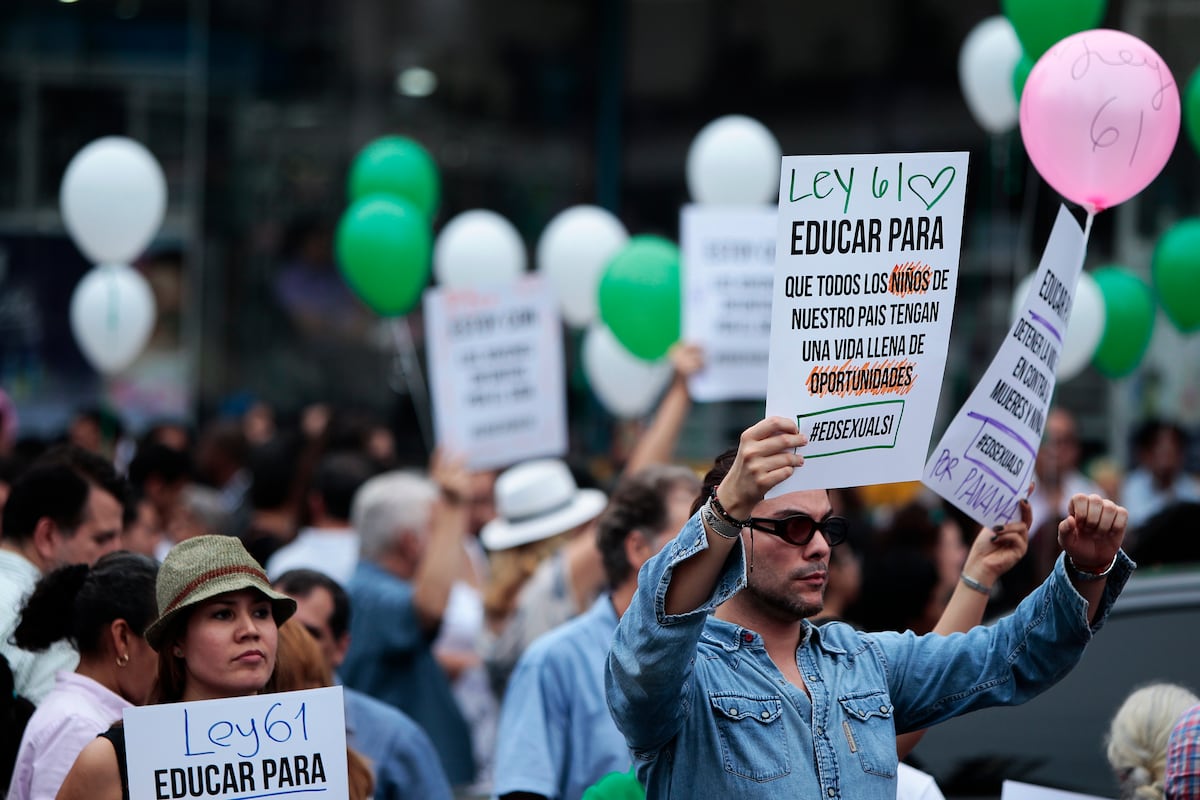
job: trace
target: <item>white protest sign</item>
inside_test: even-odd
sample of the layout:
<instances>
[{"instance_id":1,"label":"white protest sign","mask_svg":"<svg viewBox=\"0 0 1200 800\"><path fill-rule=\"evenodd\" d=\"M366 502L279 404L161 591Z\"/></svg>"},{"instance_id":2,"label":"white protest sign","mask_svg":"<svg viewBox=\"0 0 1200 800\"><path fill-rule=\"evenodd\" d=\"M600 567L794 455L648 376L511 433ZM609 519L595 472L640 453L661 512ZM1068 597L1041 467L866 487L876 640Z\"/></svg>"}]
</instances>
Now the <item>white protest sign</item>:
<instances>
[{"instance_id":1,"label":"white protest sign","mask_svg":"<svg viewBox=\"0 0 1200 800\"><path fill-rule=\"evenodd\" d=\"M466 458L471 469L492 469L535 457L563 455L567 448L565 384L560 320L552 291L540 276L529 275L510 285L475 289L430 289L424 295L425 328L435 432L438 446Z\"/></svg>"},{"instance_id":2,"label":"white protest sign","mask_svg":"<svg viewBox=\"0 0 1200 800\"><path fill-rule=\"evenodd\" d=\"M732 207L689 205L682 210L680 230L681 256L684 278L683 340L702 346L706 367L689 378L689 393L696 402L766 398L770 329L771 289L774 278L777 216L777 207Z\"/></svg>"},{"instance_id":3,"label":"white protest sign","mask_svg":"<svg viewBox=\"0 0 1200 800\"><path fill-rule=\"evenodd\" d=\"M1046 415L1056 383L1056 371L1087 244L1082 231L1065 207L1061 207L1029 293L990 366L929 457L922 480L928 487L987 527L1005 523L1017 516L1019 500L1026 498Z\"/></svg>"},{"instance_id":4,"label":"white protest sign","mask_svg":"<svg viewBox=\"0 0 1200 800\"><path fill-rule=\"evenodd\" d=\"M921 473L936 411L948 348L957 280L968 158L966 152L784 157L781 181L766 413L795 419L810 441L801 451L807 464L769 493L915 480Z\"/></svg>"},{"instance_id":5,"label":"white protest sign","mask_svg":"<svg viewBox=\"0 0 1200 800\"><path fill-rule=\"evenodd\" d=\"M1001 800L1105 800L1098 796L1055 789L1009 780L1005 780L1002 784Z\"/></svg>"},{"instance_id":6,"label":"white protest sign","mask_svg":"<svg viewBox=\"0 0 1200 800\"><path fill-rule=\"evenodd\" d=\"M319 689L196 702L177 703L130 708L124 711L127 762L131 800L171 800L195 798L230 800L297 795L346 798L348 789L344 710L341 686Z\"/></svg>"}]
</instances>

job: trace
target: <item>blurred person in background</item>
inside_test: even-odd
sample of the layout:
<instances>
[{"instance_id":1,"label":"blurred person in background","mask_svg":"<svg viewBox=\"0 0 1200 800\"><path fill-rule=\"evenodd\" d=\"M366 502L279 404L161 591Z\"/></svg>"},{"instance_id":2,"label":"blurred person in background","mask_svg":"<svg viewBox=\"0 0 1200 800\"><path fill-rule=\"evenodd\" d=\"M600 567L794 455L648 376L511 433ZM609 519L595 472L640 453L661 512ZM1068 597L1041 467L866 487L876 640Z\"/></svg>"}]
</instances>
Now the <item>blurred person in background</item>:
<instances>
[{"instance_id":1,"label":"blurred person in background","mask_svg":"<svg viewBox=\"0 0 1200 800\"><path fill-rule=\"evenodd\" d=\"M124 430L120 420L111 412L98 407L91 407L78 410L69 421L66 434L66 442L85 450L111 459L115 455L116 444L123 434Z\"/></svg>"},{"instance_id":2,"label":"blurred person in background","mask_svg":"<svg viewBox=\"0 0 1200 800\"><path fill-rule=\"evenodd\" d=\"M236 518L239 528L245 517L245 496L250 486L251 478L247 465L249 446L240 422L232 419L217 419L208 424L201 432L195 451L196 476L201 482L219 491L226 510Z\"/></svg>"},{"instance_id":3,"label":"blurred person in background","mask_svg":"<svg viewBox=\"0 0 1200 800\"><path fill-rule=\"evenodd\" d=\"M509 677L518 659L534 639L588 609L603 588L605 578L602 560L594 541L595 521L607 502L603 491L579 487L566 464L558 459L536 459L510 468L500 475L495 484L497 518L483 527L480 538L491 558L491 581L484 594L493 638L487 644L485 658L497 697L502 697Z\"/></svg>"},{"instance_id":4,"label":"blurred person in background","mask_svg":"<svg viewBox=\"0 0 1200 800\"><path fill-rule=\"evenodd\" d=\"M450 689L448 678L433 656L432 642L447 610L452 585L462 573L465 556L462 541L466 534L469 473L461 462L435 452L428 477L410 472L388 472L368 480L355 495L351 517L361 542L361 558L346 588L354 610L350 623L350 644L340 671L345 684L400 709L422 727L433 742L452 786L467 787L476 777L470 731Z\"/></svg>"},{"instance_id":5,"label":"blurred person in background","mask_svg":"<svg viewBox=\"0 0 1200 800\"><path fill-rule=\"evenodd\" d=\"M434 646L435 657L450 679L453 694L470 728L476 764L476 779L470 790L475 794L487 794L490 789L499 707L483 658L483 642L486 634L483 589L490 577L487 555L479 541L479 534L483 526L495 518L494 485L498 473L495 469L471 472L467 502L467 534L463 538L464 557L462 574L455 580Z\"/></svg>"},{"instance_id":6,"label":"blurred person in background","mask_svg":"<svg viewBox=\"0 0 1200 800\"><path fill-rule=\"evenodd\" d=\"M132 490L122 528L120 549L156 559L162 550L165 537L165 527L162 523L154 504L141 495L136 490Z\"/></svg>"},{"instance_id":7,"label":"blurred person in background","mask_svg":"<svg viewBox=\"0 0 1200 800\"><path fill-rule=\"evenodd\" d=\"M78 654L68 643L59 641L41 653L34 654L10 643L21 605L43 575L62 566L93 563L119 547L128 486L106 459L68 444L47 453L15 482L3 510L3 537L0 541L0 654L6 658L14 675L16 692L37 704L53 687L58 670L74 670L78 663Z\"/></svg>"},{"instance_id":8,"label":"blurred person in background","mask_svg":"<svg viewBox=\"0 0 1200 800\"><path fill-rule=\"evenodd\" d=\"M301 444L297 437L280 433L270 440L254 447L250 452L249 462L252 479L249 494L250 515L247 527L240 535L252 557L265 566L273 555L296 538L298 519L298 462Z\"/></svg>"},{"instance_id":9,"label":"blurred person in background","mask_svg":"<svg viewBox=\"0 0 1200 800\"><path fill-rule=\"evenodd\" d=\"M535 640L519 659L506 693L498 736L494 793L500 800L579 800L587 788L611 772L625 772L633 762L625 741L609 714L604 689L604 671L612 635L637 586L638 569L681 529L688 518L701 481L685 467L654 465L622 478L596 525L596 544L602 558L608 590L584 613Z\"/></svg>"},{"instance_id":10,"label":"blurred person in background","mask_svg":"<svg viewBox=\"0 0 1200 800\"><path fill-rule=\"evenodd\" d=\"M183 490L177 512L168 524L167 529L169 542L160 548L160 560L164 559L168 550L182 541L206 534L231 535L234 524L232 516L225 501L220 492L210 487L192 483Z\"/></svg>"},{"instance_id":11,"label":"blurred person in background","mask_svg":"<svg viewBox=\"0 0 1200 800\"><path fill-rule=\"evenodd\" d=\"M281 547L268 559L267 572L273 578L289 570L303 568L321 570L345 586L353 576L360 556L360 534L351 522L352 508L357 492L375 472L375 468L365 456L357 452L335 452L323 456L318 462L305 498L309 514L309 525L301 529L293 541Z\"/></svg>"},{"instance_id":12,"label":"blurred person in background","mask_svg":"<svg viewBox=\"0 0 1200 800\"><path fill-rule=\"evenodd\" d=\"M142 498L153 506L161 527L165 530L180 512L182 495L192 478L192 461L187 452L165 444L146 440L144 437L129 465L128 472L129 481Z\"/></svg>"},{"instance_id":13,"label":"blurred person in background","mask_svg":"<svg viewBox=\"0 0 1200 800\"><path fill-rule=\"evenodd\" d=\"M1185 459L1187 435L1183 428L1174 423L1161 420L1149 420L1140 426L1134 435L1134 447L1138 466L1127 475L1121 491L1122 503L1129 509L1130 525L1136 537L1137 528L1160 511L1176 502L1200 502L1200 479L1185 471Z\"/></svg>"},{"instance_id":14,"label":"blurred person in background","mask_svg":"<svg viewBox=\"0 0 1200 800\"><path fill-rule=\"evenodd\" d=\"M1164 792L1167 800L1200 800L1200 702L1190 707L1179 717L1169 735L1167 748L1164 783Z\"/></svg>"},{"instance_id":15,"label":"blurred person in background","mask_svg":"<svg viewBox=\"0 0 1200 800\"><path fill-rule=\"evenodd\" d=\"M1119 800L1163 800L1168 741L1175 724L1186 711L1200 700L1192 691L1174 684L1156 683L1137 689L1129 695L1114 715L1105 739L1107 758L1119 788Z\"/></svg>"},{"instance_id":16,"label":"blurred person in background","mask_svg":"<svg viewBox=\"0 0 1200 800\"><path fill-rule=\"evenodd\" d=\"M55 642L66 640L79 652L79 663L74 672L58 671L53 690L43 699L25 729L7 800L53 800L80 750L122 717L123 708L145 704L157 675L157 656L142 636L156 613L155 596L156 562L145 556L119 552L101 557L92 568L83 563L59 568L41 579L21 611L21 618L13 636L18 646L32 652L42 651Z\"/></svg>"},{"instance_id":17,"label":"blurred person in background","mask_svg":"<svg viewBox=\"0 0 1200 800\"><path fill-rule=\"evenodd\" d=\"M1033 513L1031 538L1038 537L1043 527L1052 530L1065 515L1069 499L1076 494L1100 494L1099 486L1079 470L1081 451L1075 419L1069 411L1059 406L1050 410L1045 421L1044 436L1034 464L1035 488L1029 498Z\"/></svg>"},{"instance_id":18,"label":"blurred person in background","mask_svg":"<svg viewBox=\"0 0 1200 800\"><path fill-rule=\"evenodd\" d=\"M17 439L17 435L19 428L19 419L16 409L7 393L0 387L0 458L12 456Z\"/></svg>"},{"instance_id":19,"label":"blurred person in background","mask_svg":"<svg viewBox=\"0 0 1200 800\"><path fill-rule=\"evenodd\" d=\"M273 680L273 690L279 692L299 691L328 687L333 685L332 675L322 655L319 645L302 624L293 617L279 626L276 669ZM376 783L370 767L364 757L348 743L346 752L347 760L347 800L367 800L375 795L374 791Z\"/></svg>"},{"instance_id":20,"label":"blurred person in background","mask_svg":"<svg viewBox=\"0 0 1200 800\"><path fill-rule=\"evenodd\" d=\"M376 800L396 800L403 797L412 797L424 800L449 800L452 792L432 743L424 731L408 716L394 707L349 687L343 687L347 744L367 758L373 774ZM300 569L283 573L274 586L297 601L297 611L293 621L306 629L318 647L326 670L335 677L350 646L349 626L352 613L349 597L343 588L328 576L314 570Z\"/></svg>"}]
</instances>

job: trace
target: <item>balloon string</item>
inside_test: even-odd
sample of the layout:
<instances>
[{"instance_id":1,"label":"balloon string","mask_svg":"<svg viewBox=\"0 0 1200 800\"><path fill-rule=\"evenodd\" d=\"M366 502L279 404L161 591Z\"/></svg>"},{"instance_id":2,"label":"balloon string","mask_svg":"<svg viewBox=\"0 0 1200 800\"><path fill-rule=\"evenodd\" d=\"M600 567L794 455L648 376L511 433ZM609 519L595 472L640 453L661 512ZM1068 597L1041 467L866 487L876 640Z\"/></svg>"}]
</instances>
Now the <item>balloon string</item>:
<instances>
[{"instance_id":1,"label":"balloon string","mask_svg":"<svg viewBox=\"0 0 1200 800\"><path fill-rule=\"evenodd\" d=\"M1088 211L1083 234L1084 236L1084 243L1085 251L1089 240L1095 213L1092 211Z\"/></svg>"},{"instance_id":2,"label":"balloon string","mask_svg":"<svg viewBox=\"0 0 1200 800\"><path fill-rule=\"evenodd\" d=\"M107 322L108 328L111 333L115 333L119 328L119 319L120 291L117 282L117 277L110 269L108 284L108 307Z\"/></svg>"},{"instance_id":3,"label":"balloon string","mask_svg":"<svg viewBox=\"0 0 1200 800\"><path fill-rule=\"evenodd\" d=\"M430 429L428 396L425 387L425 382L413 340L407 317L398 317L391 320L391 328L402 377L412 399L414 409L422 439L427 451L432 450L432 437Z\"/></svg>"}]
</instances>

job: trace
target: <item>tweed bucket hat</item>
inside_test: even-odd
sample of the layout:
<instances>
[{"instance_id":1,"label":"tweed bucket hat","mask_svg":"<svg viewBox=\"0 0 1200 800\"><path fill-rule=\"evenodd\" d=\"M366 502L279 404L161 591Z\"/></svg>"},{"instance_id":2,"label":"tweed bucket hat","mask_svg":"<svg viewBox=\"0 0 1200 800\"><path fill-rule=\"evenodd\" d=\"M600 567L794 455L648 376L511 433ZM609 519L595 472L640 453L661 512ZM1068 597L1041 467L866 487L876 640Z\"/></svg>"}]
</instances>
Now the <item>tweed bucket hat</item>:
<instances>
[{"instance_id":1,"label":"tweed bucket hat","mask_svg":"<svg viewBox=\"0 0 1200 800\"><path fill-rule=\"evenodd\" d=\"M181 612L203 601L224 593L253 588L271 601L273 616L277 625L290 618L296 609L296 602L291 598L272 589L265 573L237 538L228 536L206 535L187 539L172 548L160 568L156 583L158 617L145 631L145 639L156 651L161 648L163 636Z\"/></svg>"}]
</instances>

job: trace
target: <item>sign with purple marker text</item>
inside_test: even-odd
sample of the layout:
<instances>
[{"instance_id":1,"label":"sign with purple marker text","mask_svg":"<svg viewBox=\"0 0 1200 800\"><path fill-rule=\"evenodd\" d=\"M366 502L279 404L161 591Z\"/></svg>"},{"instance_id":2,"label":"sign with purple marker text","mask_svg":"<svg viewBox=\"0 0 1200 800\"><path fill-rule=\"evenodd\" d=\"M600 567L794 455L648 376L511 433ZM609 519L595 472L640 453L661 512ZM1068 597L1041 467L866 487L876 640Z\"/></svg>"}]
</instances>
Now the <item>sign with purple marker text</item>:
<instances>
[{"instance_id":1,"label":"sign with purple marker text","mask_svg":"<svg viewBox=\"0 0 1200 800\"><path fill-rule=\"evenodd\" d=\"M563 455L567 449L566 400L561 325L553 293L540 275L529 275L509 285L474 289L429 289L424 296L425 327L435 434L438 446L465 458L471 469L499 468L531 458Z\"/></svg>"},{"instance_id":2,"label":"sign with purple marker text","mask_svg":"<svg viewBox=\"0 0 1200 800\"><path fill-rule=\"evenodd\" d=\"M1065 207L1061 207L1029 293L994 360L929 457L922 482L986 527L1002 524L1018 517L1018 502L1027 496L1045 420L1056 383L1056 367L1061 353L1086 247L1084 233Z\"/></svg>"},{"instance_id":3,"label":"sign with purple marker text","mask_svg":"<svg viewBox=\"0 0 1200 800\"><path fill-rule=\"evenodd\" d=\"M680 238L684 281L683 340L702 346L705 359L704 369L689 378L689 394L699 402L745 399L760 400L766 397L771 303L775 261L777 208L773 207L733 207L689 205L681 213Z\"/></svg>"},{"instance_id":4,"label":"sign with purple marker text","mask_svg":"<svg viewBox=\"0 0 1200 800\"><path fill-rule=\"evenodd\" d=\"M782 170L772 302L766 413L795 419L810 442L800 450L807 463L769 493L915 480L921 473L932 430L947 355L957 282L968 160L966 152L784 157Z\"/></svg>"},{"instance_id":5,"label":"sign with purple marker text","mask_svg":"<svg viewBox=\"0 0 1200 800\"><path fill-rule=\"evenodd\" d=\"M124 716L130 800L178 800L182 798L233 800L270 797L344 798L349 795L342 688L336 687L215 700L155 705L125 709Z\"/></svg>"}]
</instances>

